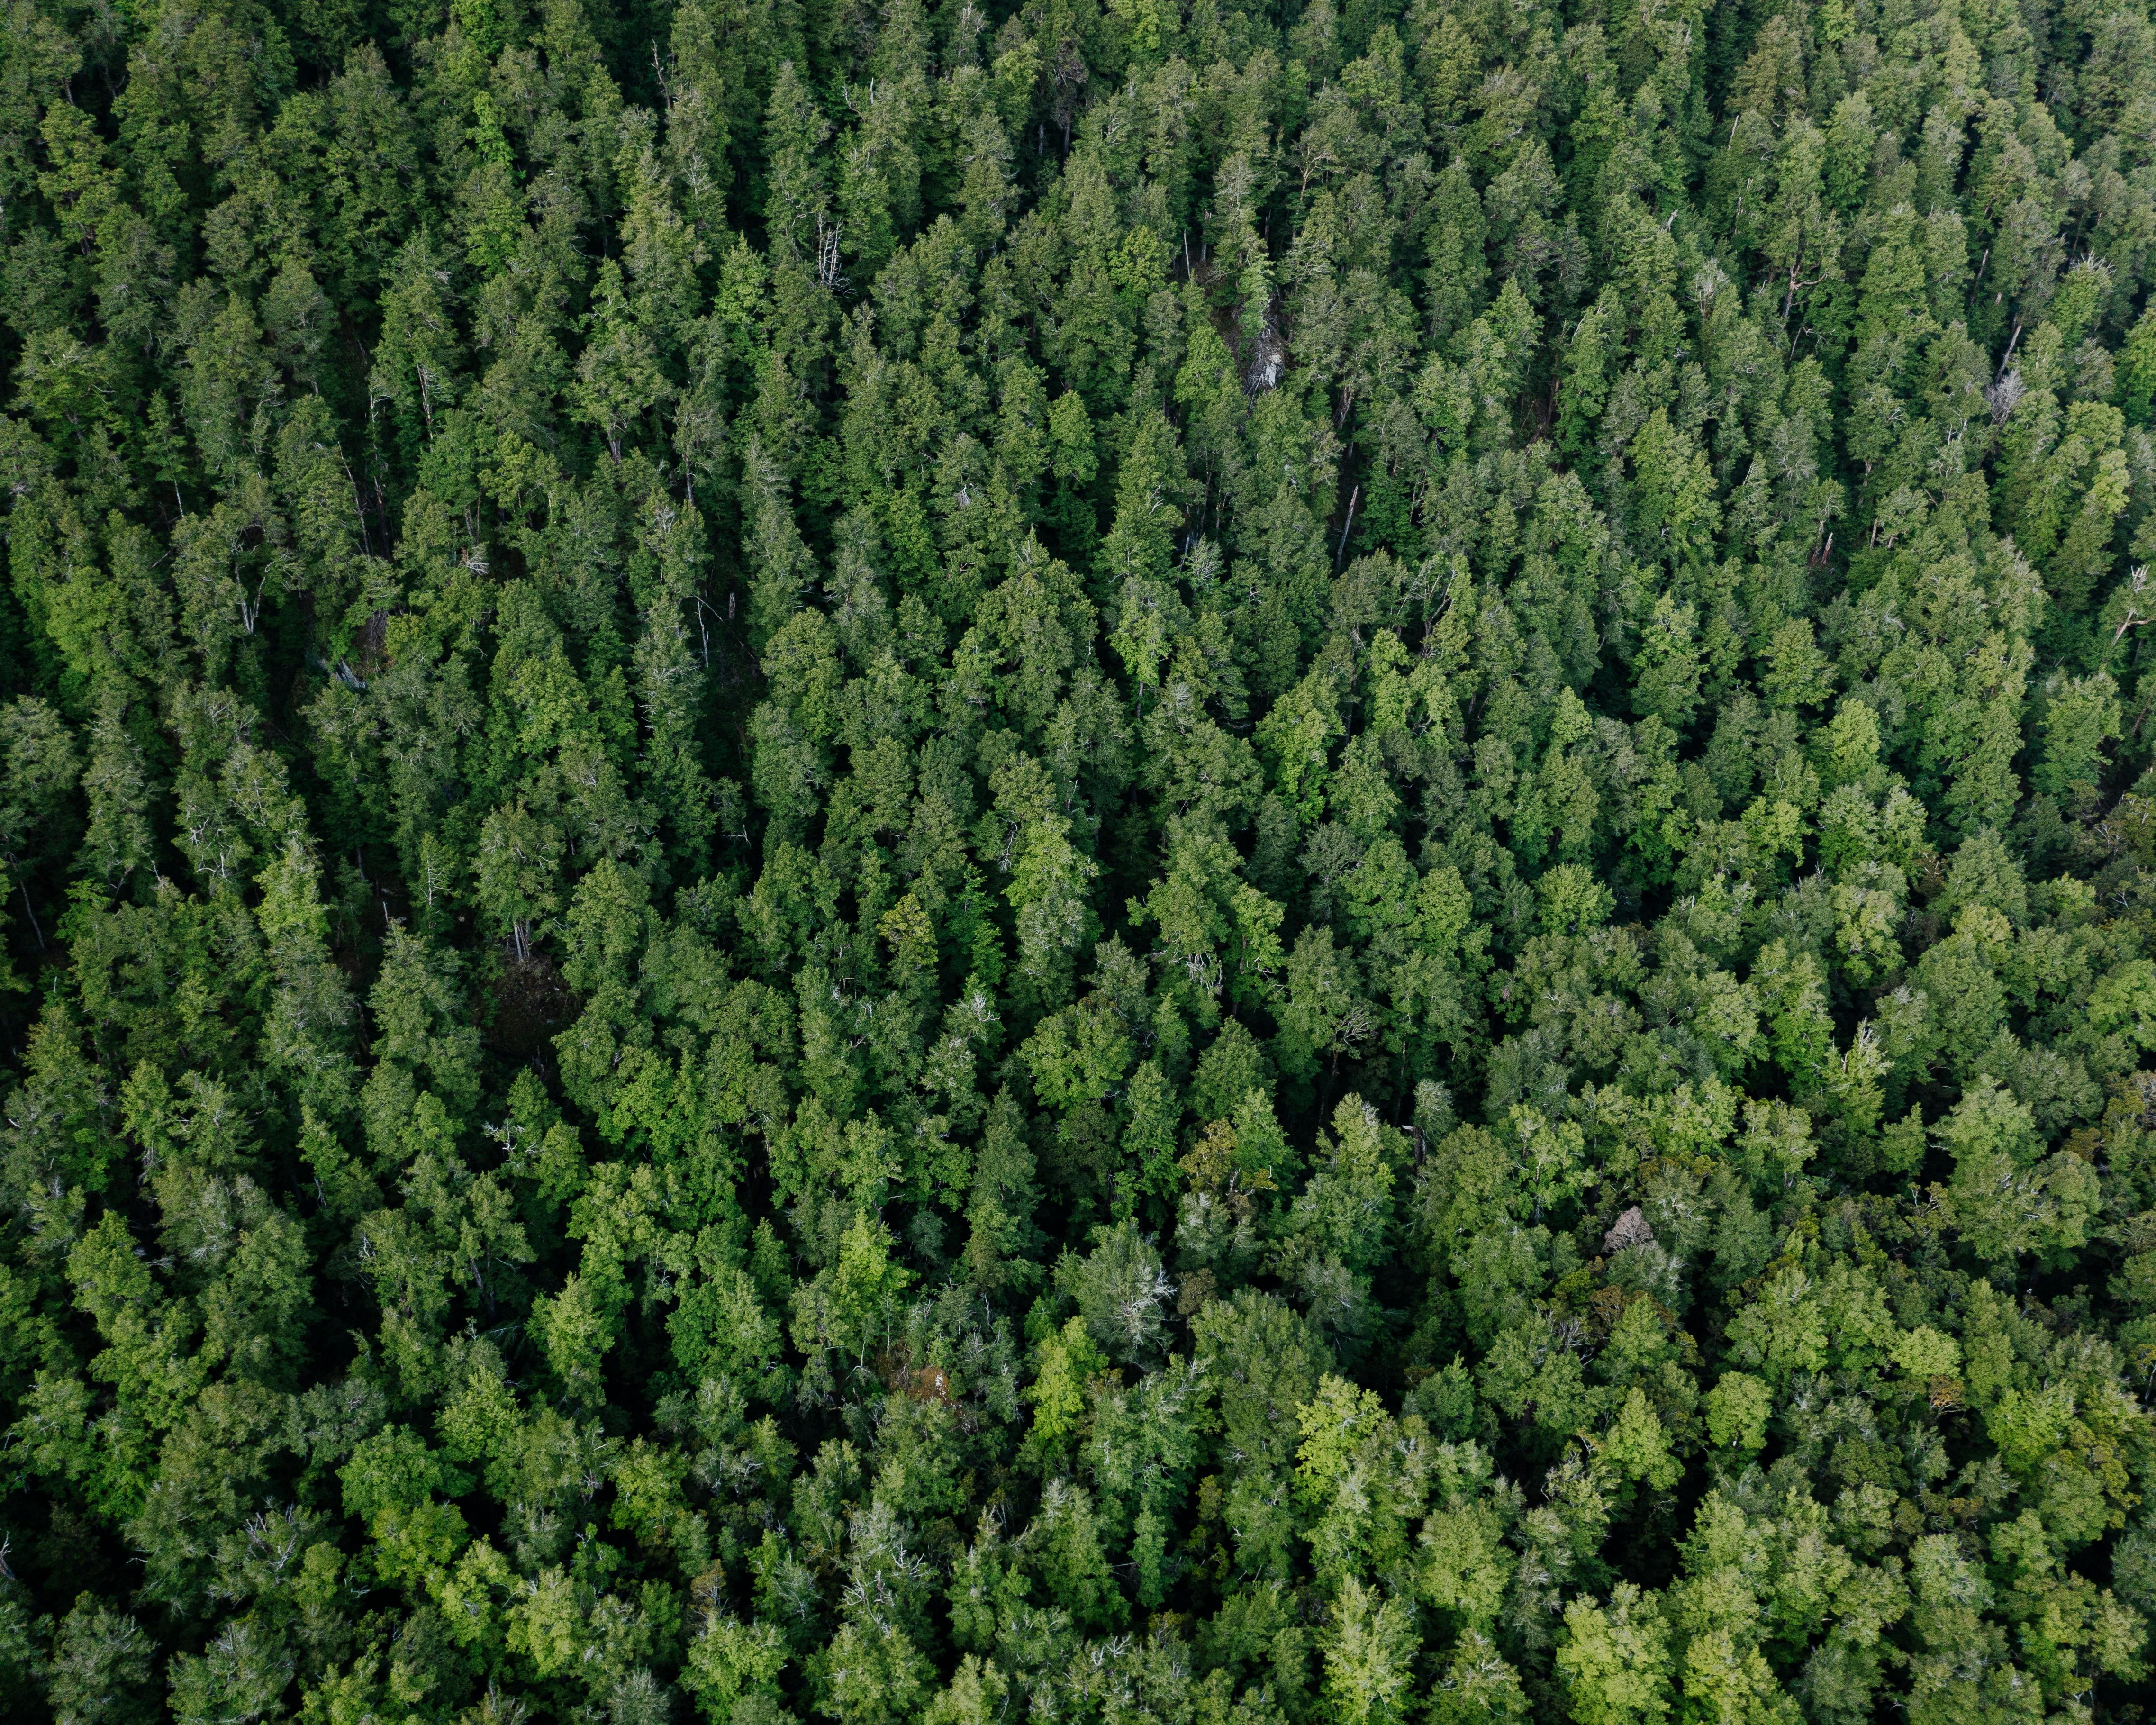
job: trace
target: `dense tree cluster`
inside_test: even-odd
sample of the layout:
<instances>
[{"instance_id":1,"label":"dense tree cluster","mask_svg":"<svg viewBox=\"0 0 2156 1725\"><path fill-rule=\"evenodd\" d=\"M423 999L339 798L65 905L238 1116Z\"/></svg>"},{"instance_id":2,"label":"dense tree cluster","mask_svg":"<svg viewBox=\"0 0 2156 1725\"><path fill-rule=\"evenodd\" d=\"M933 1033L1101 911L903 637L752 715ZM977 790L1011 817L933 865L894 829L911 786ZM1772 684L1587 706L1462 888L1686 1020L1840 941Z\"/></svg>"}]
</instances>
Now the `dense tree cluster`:
<instances>
[{"instance_id":1,"label":"dense tree cluster","mask_svg":"<svg viewBox=\"0 0 2156 1725\"><path fill-rule=\"evenodd\" d=\"M1858 1725L2144 1717L2156 1563L2156 14L2125 0L8 0L0 65L0 1711L59 1722L942 1725Z\"/></svg>"}]
</instances>

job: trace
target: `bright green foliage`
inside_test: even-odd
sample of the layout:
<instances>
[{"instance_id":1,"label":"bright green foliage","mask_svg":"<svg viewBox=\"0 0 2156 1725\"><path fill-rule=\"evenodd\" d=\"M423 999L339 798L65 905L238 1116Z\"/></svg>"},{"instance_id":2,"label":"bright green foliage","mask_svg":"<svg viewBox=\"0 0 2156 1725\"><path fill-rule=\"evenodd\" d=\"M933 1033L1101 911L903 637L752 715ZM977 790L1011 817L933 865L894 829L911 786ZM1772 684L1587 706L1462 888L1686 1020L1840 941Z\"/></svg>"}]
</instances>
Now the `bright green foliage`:
<instances>
[{"instance_id":1,"label":"bright green foliage","mask_svg":"<svg viewBox=\"0 0 2156 1725\"><path fill-rule=\"evenodd\" d=\"M1784 1725L2133 1719L2156 1655L2156 74L2150 5L1414 0L11 0L0 93L0 1710L10 1721L615 1725Z\"/></svg>"}]
</instances>

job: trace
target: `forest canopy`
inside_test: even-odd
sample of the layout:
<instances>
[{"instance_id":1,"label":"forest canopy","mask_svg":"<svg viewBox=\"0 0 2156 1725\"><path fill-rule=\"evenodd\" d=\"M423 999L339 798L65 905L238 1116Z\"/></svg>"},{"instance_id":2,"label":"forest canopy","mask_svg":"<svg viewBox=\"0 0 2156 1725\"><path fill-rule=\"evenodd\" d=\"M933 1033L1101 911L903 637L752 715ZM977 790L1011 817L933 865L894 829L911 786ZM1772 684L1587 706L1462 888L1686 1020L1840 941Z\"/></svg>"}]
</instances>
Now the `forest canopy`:
<instances>
[{"instance_id":1,"label":"forest canopy","mask_svg":"<svg viewBox=\"0 0 2156 1725\"><path fill-rule=\"evenodd\" d=\"M6 0L0 126L0 1712L56 1725L2087 1725L2148 1717L2156 1577L2156 17L2124 0Z\"/></svg>"}]
</instances>

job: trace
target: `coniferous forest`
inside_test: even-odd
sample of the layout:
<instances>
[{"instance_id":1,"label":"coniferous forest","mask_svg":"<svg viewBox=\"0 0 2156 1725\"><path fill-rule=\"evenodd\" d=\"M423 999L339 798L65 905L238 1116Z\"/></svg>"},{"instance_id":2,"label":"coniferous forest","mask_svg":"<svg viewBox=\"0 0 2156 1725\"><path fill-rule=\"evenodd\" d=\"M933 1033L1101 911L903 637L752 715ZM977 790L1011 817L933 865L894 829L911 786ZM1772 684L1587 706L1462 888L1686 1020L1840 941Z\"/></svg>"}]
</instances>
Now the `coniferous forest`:
<instances>
[{"instance_id":1,"label":"coniferous forest","mask_svg":"<svg viewBox=\"0 0 2156 1725\"><path fill-rule=\"evenodd\" d=\"M2121 0L8 0L0 65L0 1712L57 1725L2128 1725L2156 1702L2156 12Z\"/></svg>"}]
</instances>

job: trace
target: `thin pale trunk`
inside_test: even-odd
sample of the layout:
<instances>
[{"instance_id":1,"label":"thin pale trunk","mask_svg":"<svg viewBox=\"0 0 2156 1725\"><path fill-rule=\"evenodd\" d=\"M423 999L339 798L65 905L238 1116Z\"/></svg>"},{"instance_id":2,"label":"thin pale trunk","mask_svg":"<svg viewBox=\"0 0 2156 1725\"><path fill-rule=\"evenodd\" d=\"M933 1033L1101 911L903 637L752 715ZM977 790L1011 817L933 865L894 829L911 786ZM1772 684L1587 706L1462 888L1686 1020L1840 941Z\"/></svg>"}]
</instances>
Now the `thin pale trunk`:
<instances>
[{"instance_id":1,"label":"thin pale trunk","mask_svg":"<svg viewBox=\"0 0 2156 1725\"><path fill-rule=\"evenodd\" d=\"M1340 567L1344 558L1345 550L1352 528L1356 506L1359 498L1359 481L1351 490L1351 497L1336 557L1336 572Z\"/></svg>"}]
</instances>

